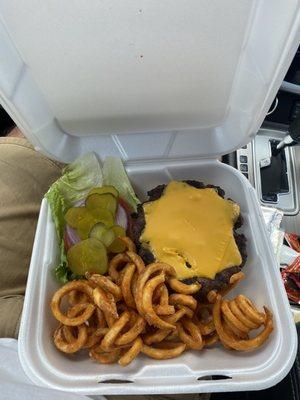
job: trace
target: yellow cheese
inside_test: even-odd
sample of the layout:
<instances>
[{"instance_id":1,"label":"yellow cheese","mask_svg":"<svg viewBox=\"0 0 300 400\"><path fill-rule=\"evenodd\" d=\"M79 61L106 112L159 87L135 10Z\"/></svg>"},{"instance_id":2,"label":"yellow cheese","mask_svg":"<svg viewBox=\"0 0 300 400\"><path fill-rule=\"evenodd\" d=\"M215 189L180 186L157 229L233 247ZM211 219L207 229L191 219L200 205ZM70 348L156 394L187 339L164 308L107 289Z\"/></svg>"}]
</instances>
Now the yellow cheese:
<instances>
[{"instance_id":1,"label":"yellow cheese","mask_svg":"<svg viewBox=\"0 0 300 400\"><path fill-rule=\"evenodd\" d=\"M150 247L156 259L174 266L178 279L184 279L199 276L213 279L217 273L228 267L242 264L242 259L233 235L233 227L239 212L239 206L231 201L222 199L213 188L197 189L183 182L171 181L167 186L162 197L155 201L143 204L146 224L140 240Z\"/></svg>"}]
</instances>

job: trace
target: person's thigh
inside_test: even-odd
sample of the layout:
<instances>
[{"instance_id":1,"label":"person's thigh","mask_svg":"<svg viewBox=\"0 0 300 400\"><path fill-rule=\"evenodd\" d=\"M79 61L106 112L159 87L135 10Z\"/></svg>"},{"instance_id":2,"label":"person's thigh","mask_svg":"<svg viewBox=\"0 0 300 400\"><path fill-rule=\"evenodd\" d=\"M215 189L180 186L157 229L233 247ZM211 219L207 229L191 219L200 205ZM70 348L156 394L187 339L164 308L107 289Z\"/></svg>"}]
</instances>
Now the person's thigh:
<instances>
[{"instance_id":1,"label":"person's thigh","mask_svg":"<svg viewBox=\"0 0 300 400\"><path fill-rule=\"evenodd\" d=\"M25 139L10 137L12 138L0 138L0 316L0 337L17 337L19 320L21 313L34 236L41 200L51 184L60 176L61 166L37 152L32 147Z\"/></svg>"}]
</instances>

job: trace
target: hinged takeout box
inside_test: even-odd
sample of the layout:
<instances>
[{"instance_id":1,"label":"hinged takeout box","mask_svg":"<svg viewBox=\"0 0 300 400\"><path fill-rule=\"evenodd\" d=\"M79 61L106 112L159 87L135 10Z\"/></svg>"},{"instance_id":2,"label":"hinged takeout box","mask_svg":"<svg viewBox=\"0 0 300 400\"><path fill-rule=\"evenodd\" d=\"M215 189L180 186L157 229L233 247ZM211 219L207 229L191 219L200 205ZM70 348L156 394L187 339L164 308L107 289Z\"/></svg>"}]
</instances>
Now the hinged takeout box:
<instances>
[{"instance_id":1,"label":"hinged takeout box","mask_svg":"<svg viewBox=\"0 0 300 400\"><path fill-rule=\"evenodd\" d=\"M274 385L286 375L293 363L297 346L294 326L278 268L265 228L254 190L240 172L217 161L217 157L243 146L252 139L262 122L299 44L300 24L299 2L295 0L261 1L243 0L167 0L163 1L131 0L97 0L69 2L28 0L21 5L17 0L0 0L0 36L1 40L0 87L1 102L38 151L63 162L71 162L77 155L93 150L103 159L107 155L116 155L122 158L138 195L143 199L147 190L171 179L196 179L223 187L227 195L240 204L244 221L243 232L248 238L248 261L244 268L246 278L237 289L253 298L259 306L267 305L273 310L276 328L268 342L261 348L251 353L239 353L218 347L200 352L189 352L174 360L156 361L140 357L127 367L99 365L86 358L67 357L55 350L51 337L55 321L50 312L49 301L58 284L50 272L57 260L58 250L54 228L47 203L43 200L34 244L19 339L19 354L25 372L36 384L63 390L89 394L141 394L255 390Z\"/></svg>"}]
</instances>

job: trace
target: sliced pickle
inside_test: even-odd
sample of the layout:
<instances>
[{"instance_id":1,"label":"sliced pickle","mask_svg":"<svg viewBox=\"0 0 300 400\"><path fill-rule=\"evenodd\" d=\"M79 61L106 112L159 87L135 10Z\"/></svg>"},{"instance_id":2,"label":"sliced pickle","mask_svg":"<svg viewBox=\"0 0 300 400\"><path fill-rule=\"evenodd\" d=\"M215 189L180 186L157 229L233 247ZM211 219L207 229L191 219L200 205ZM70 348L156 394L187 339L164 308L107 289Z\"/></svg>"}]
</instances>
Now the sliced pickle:
<instances>
[{"instance_id":1,"label":"sliced pickle","mask_svg":"<svg viewBox=\"0 0 300 400\"><path fill-rule=\"evenodd\" d=\"M92 228L97 222L99 222L91 213L87 213L87 214L78 224L77 228L77 232L80 238L83 240L87 239Z\"/></svg>"},{"instance_id":2,"label":"sliced pickle","mask_svg":"<svg viewBox=\"0 0 300 400\"><path fill-rule=\"evenodd\" d=\"M103 274L107 272L108 265L107 252L105 247L102 242L98 240L93 238L89 238L80 242L76 244L70 248L67 254L68 263L70 268L74 274L79 275L83 275L87 272L94 273Z\"/></svg>"},{"instance_id":3,"label":"sliced pickle","mask_svg":"<svg viewBox=\"0 0 300 400\"><path fill-rule=\"evenodd\" d=\"M121 239L117 238L113 241L113 243L108 247L107 251L113 253L121 253L125 251L126 249L126 245Z\"/></svg>"},{"instance_id":4,"label":"sliced pickle","mask_svg":"<svg viewBox=\"0 0 300 400\"><path fill-rule=\"evenodd\" d=\"M123 227L118 225L115 225L111 227L111 228L115 234L117 238L118 237L122 237L126 236L126 231Z\"/></svg>"},{"instance_id":5,"label":"sliced pickle","mask_svg":"<svg viewBox=\"0 0 300 400\"><path fill-rule=\"evenodd\" d=\"M86 208L84 207L71 207L66 213L64 218L68 225L73 228L77 228L79 222L84 218L85 218L88 212Z\"/></svg>"},{"instance_id":6,"label":"sliced pickle","mask_svg":"<svg viewBox=\"0 0 300 400\"><path fill-rule=\"evenodd\" d=\"M101 241L106 247L110 246L113 242L115 240L116 236L112 228L108 228L106 225L101 222L100 222L95 225L92 228L89 234L89 238L94 238Z\"/></svg>"},{"instance_id":7,"label":"sliced pickle","mask_svg":"<svg viewBox=\"0 0 300 400\"><path fill-rule=\"evenodd\" d=\"M119 193L117 189L113 186L107 185L105 186L93 188L89 193L88 196L95 193L100 194L108 193L112 194L115 198L118 198L119 197Z\"/></svg>"},{"instance_id":8,"label":"sliced pickle","mask_svg":"<svg viewBox=\"0 0 300 400\"><path fill-rule=\"evenodd\" d=\"M90 195L89 195L86 200L86 206L88 210L94 213L95 211L100 209L102 210L106 210L110 211L113 215L115 215L117 207L117 201L115 197L111 194L110 193L106 193L102 194L95 193Z\"/></svg>"},{"instance_id":9,"label":"sliced pickle","mask_svg":"<svg viewBox=\"0 0 300 400\"><path fill-rule=\"evenodd\" d=\"M107 226L109 228L113 226L114 222L114 218L113 214L109 211L104 209L93 209L95 210L91 210L90 213L93 217L95 219L95 223L101 222Z\"/></svg>"}]
</instances>

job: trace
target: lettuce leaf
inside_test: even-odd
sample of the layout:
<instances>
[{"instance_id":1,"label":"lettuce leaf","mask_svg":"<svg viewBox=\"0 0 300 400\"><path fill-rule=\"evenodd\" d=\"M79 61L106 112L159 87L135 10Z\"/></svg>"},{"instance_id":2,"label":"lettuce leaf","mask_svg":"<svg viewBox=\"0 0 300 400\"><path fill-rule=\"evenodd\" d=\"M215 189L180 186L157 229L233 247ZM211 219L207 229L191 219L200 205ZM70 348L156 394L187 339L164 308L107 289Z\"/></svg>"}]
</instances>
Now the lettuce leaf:
<instances>
[{"instance_id":1,"label":"lettuce leaf","mask_svg":"<svg viewBox=\"0 0 300 400\"><path fill-rule=\"evenodd\" d=\"M54 269L54 274L58 281L59 281L64 284L68 282L71 271L69 267L68 268L68 263L64 244L64 240L62 238L60 246L60 263Z\"/></svg>"},{"instance_id":2,"label":"lettuce leaf","mask_svg":"<svg viewBox=\"0 0 300 400\"><path fill-rule=\"evenodd\" d=\"M87 153L74 161L63 169L63 175L55 182L51 186L45 196L49 204L56 231L61 252L60 257L60 262L54 271L57 278L60 282L65 283L71 279L72 272L68 267L68 265L63 238L65 223L64 216L68 209L76 203L76 202L85 198L90 190L94 187L102 185L103 180L101 167L95 153Z\"/></svg>"},{"instance_id":3,"label":"lettuce leaf","mask_svg":"<svg viewBox=\"0 0 300 400\"><path fill-rule=\"evenodd\" d=\"M119 192L121 197L125 200L136 210L136 206L140 203L134 192L121 160L115 157L107 157L103 166L103 172L95 153L88 153L76 159L76 160L64 168L62 176L55 182L52 185L45 196L51 209L52 217L54 222L58 240L60 244L60 259L59 263L54 269L54 274L59 281L64 284L71 280L81 278L78 276L74 275L68 266L67 257L64 244L64 235L65 223L64 216L69 208L73 206L79 201L86 198L87 195L92 188L101 186L105 184L115 186Z\"/></svg>"},{"instance_id":4,"label":"lettuce leaf","mask_svg":"<svg viewBox=\"0 0 300 400\"><path fill-rule=\"evenodd\" d=\"M103 181L102 170L99 162L95 154L91 152L79 157L73 162L64 168L62 177L55 182L54 185L59 187L59 191L64 198L66 202L72 205L78 201L86 197L91 188L102 185Z\"/></svg>"},{"instance_id":5,"label":"lettuce leaf","mask_svg":"<svg viewBox=\"0 0 300 400\"><path fill-rule=\"evenodd\" d=\"M107 157L104 162L103 167L103 185L111 185L115 187L119 192L121 197L129 203L135 211L137 206L140 202L136 196L133 188L130 182L122 162L119 158L115 157Z\"/></svg>"}]
</instances>

